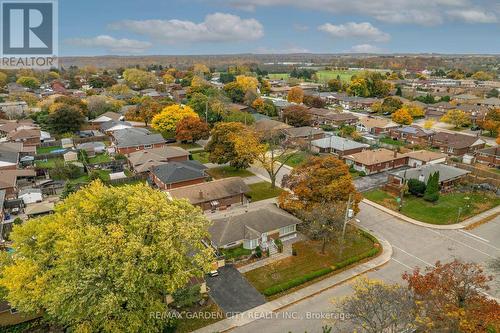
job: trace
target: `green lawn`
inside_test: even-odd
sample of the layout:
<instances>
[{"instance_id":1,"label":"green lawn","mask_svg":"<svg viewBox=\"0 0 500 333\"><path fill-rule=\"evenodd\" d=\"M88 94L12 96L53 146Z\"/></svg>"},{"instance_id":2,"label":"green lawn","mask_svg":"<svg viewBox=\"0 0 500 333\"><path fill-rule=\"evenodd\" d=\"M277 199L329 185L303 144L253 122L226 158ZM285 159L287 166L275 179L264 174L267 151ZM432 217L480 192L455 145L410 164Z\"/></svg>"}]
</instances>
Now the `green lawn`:
<instances>
[{"instance_id":1,"label":"green lawn","mask_svg":"<svg viewBox=\"0 0 500 333\"><path fill-rule=\"evenodd\" d=\"M190 317L184 316L178 320L175 329L174 333L186 333L191 332L214 323L223 319L224 319L224 314L219 307L215 303L211 303L193 311L193 313ZM207 314L206 316L193 316L198 313Z\"/></svg>"},{"instance_id":2,"label":"green lawn","mask_svg":"<svg viewBox=\"0 0 500 333\"><path fill-rule=\"evenodd\" d=\"M58 160L59 161L62 163L64 163L64 159L60 158L54 158L50 159L44 160L39 160L35 161L35 166L39 168L46 169L51 169L55 167Z\"/></svg>"},{"instance_id":3,"label":"green lawn","mask_svg":"<svg viewBox=\"0 0 500 333\"><path fill-rule=\"evenodd\" d=\"M215 179L219 179L233 177L244 177L242 178L253 176L255 175L251 172L247 170L243 169L238 169L228 166L223 166L225 167L220 167L212 168L207 170L207 174L214 178Z\"/></svg>"},{"instance_id":4,"label":"green lawn","mask_svg":"<svg viewBox=\"0 0 500 333\"><path fill-rule=\"evenodd\" d=\"M73 184L86 184L90 182L89 176L86 174L74 179L70 180L69 182ZM110 175L111 171L107 170L95 170L99 175L102 180L106 181L110 179Z\"/></svg>"},{"instance_id":5,"label":"green lawn","mask_svg":"<svg viewBox=\"0 0 500 333\"><path fill-rule=\"evenodd\" d=\"M312 155L306 152L299 151L294 153L282 156L279 160L284 161L286 157L291 156L285 163L287 165L294 168L303 162Z\"/></svg>"},{"instance_id":6,"label":"green lawn","mask_svg":"<svg viewBox=\"0 0 500 333\"><path fill-rule=\"evenodd\" d=\"M53 146L49 147L37 147L36 149L36 153L39 154L48 154L55 150L62 149L62 147L60 146Z\"/></svg>"},{"instance_id":7,"label":"green lawn","mask_svg":"<svg viewBox=\"0 0 500 333\"><path fill-rule=\"evenodd\" d=\"M321 252L322 242L309 240L295 243L293 247L296 251L297 255L279 261L270 265L264 266L248 272L244 274L247 279L255 288L261 292L268 288L273 286L321 269L330 267L335 264L350 258L364 253L372 249L374 245L370 239L353 228L346 234L346 241L343 253L340 255L340 243L336 241L329 242L324 255Z\"/></svg>"},{"instance_id":8,"label":"green lawn","mask_svg":"<svg viewBox=\"0 0 500 333\"><path fill-rule=\"evenodd\" d=\"M254 202L267 199L276 197L280 195L283 191L280 187L271 188L271 184L267 182L263 181L258 183L250 184L249 186L250 190L247 194L251 199L252 202Z\"/></svg>"},{"instance_id":9,"label":"green lawn","mask_svg":"<svg viewBox=\"0 0 500 333\"><path fill-rule=\"evenodd\" d=\"M97 155L93 157L89 157L89 163L92 164L105 163L111 161L111 157L107 154L105 153L103 154L97 154Z\"/></svg>"},{"instance_id":10,"label":"green lawn","mask_svg":"<svg viewBox=\"0 0 500 333\"><path fill-rule=\"evenodd\" d=\"M198 149L203 148L203 147L195 143L178 143L180 142L171 145L174 146L182 148L186 150L193 149Z\"/></svg>"},{"instance_id":11,"label":"green lawn","mask_svg":"<svg viewBox=\"0 0 500 333\"><path fill-rule=\"evenodd\" d=\"M344 70L323 70L317 72L318 80L321 82L327 82L332 79L336 79L338 75L339 76L340 76L341 81L348 83L351 81L351 77L360 71Z\"/></svg>"},{"instance_id":12,"label":"green lawn","mask_svg":"<svg viewBox=\"0 0 500 333\"><path fill-rule=\"evenodd\" d=\"M271 73L269 74L268 75L269 79L274 80L281 80L279 79L285 80L289 78L290 76L290 74L288 73Z\"/></svg>"},{"instance_id":13,"label":"green lawn","mask_svg":"<svg viewBox=\"0 0 500 333\"><path fill-rule=\"evenodd\" d=\"M391 145L398 146L405 146L405 142L404 141L394 140L391 138L389 137L379 138L379 142Z\"/></svg>"},{"instance_id":14,"label":"green lawn","mask_svg":"<svg viewBox=\"0 0 500 333\"><path fill-rule=\"evenodd\" d=\"M204 152L200 152L192 153L192 159L200 162L201 163L206 164L204 163L209 163L208 156L209 158L209 154L210 153L202 151Z\"/></svg>"},{"instance_id":15,"label":"green lawn","mask_svg":"<svg viewBox=\"0 0 500 333\"><path fill-rule=\"evenodd\" d=\"M226 260L238 258L244 256L250 255L252 252L251 250L245 249L244 249L242 245L240 246L235 248L229 249L222 249L221 251L224 256Z\"/></svg>"},{"instance_id":16,"label":"green lawn","mask_svg":"<svg viewBox=\"0 0 500 333\"><path fill-rule=\"evenodd\" d=\"M442 225L453 224L471 217L496 206L500 204L500 198L483 192L475 193L455 193L441 194L437 203L431 203L426 201L421 198L409 195L404 198L401 213L407 216L426 223ZM395 196L379 189L364 193L365 197L370 200L383 205L396 211L398 207Z\"/></svg>"}]
</instances>

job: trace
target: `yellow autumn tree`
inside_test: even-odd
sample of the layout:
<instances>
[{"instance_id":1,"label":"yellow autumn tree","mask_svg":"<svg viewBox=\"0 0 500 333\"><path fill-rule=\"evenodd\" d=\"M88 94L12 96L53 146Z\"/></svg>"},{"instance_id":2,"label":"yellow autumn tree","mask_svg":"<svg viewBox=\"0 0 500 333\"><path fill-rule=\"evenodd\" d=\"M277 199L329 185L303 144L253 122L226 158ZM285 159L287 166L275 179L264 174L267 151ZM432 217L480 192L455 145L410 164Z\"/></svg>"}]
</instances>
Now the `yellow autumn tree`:
<instances>
[{"instance_id":1,"label":"yellow autumn tree","mask_svg":"<svg viewBox=\"0 0 500 333\"><path fill-rule=\"evenodd\" d=\"M423 108L417 105L413 104L405 104L400 108L405 110L414 118L423 117L425 116L425 112Z\"/></svg>"},{"instance_id":2,"label":"yellow autumn tree","mask_svg":"<svg viewBox=\"0 0 500 333\"><path fill-rule=\"evenodd\" d=\"M423 128L428 130L432 128L435 122L433 119L429 119L425 121L423 125Z\"/></svg>"},{"instance_id":3,"label":"yellow autumn tree","mask_svg":"<svg viewBox=\"0 0 500 333\"><path fill-rule=\"evenodd\" d=\"M289 92L287 98L288 102L292 102L294 103L301 104L303 101L304 95L304 91L299 87L292 87Z\"/></svg>"},{"instance_id":4,"label":"yellow autumn tree","mask_svg":"<svg viewBox=\"0 0 500 333\"><path fill-rule=\"evenodd\" d=\"M459 128L470 124L471 122L470 115L462 110L454 109L449 111L443 116L439 119L443 122L454 125L455 128Z\"/></svg>"},{"instance_id":5,"label":"yellow autumn tree","mask_svg":"<svg viewBox=\"0 0 500 333\"><path fill-rule=\"evenodd\" d=\"M184 118L188 117L192 117L199 118L198 114L189 106L183 106L176 104L169 106L165 107L161 112L153 117L151 124L152 128L160 132L174 132L176 128L177 123Z\"/></svg>"},{"instance_id":6,"label":"yellow autumn tree","mask_svg":"<svg viewBox=\"0 0 500 333\"><path fill-rule=\"evenodd\" d=\"M196 74L205 74L210 73L210 69L204 64L195 64L193 67L193 72Z\"/></svg>"},{"instance_id":7,"label":"yellow autumn tree","mask_svg":"<svg viewBox=\"0 0 500 333\"><path fill-rule=\"evenodd\" d=\"M171 83L175 82L175 78L171 74L167 73L165 74L164 74L162 78L165 84L171 84Z\"/></svg>"},{"instance_id":8,"label":"yellow autumn tree","mask_svg":"<svg viewBox=\"0 0 500 333\"><path fill-rule=\"evenodd\" d=\"M410 113L406 110L402 108L392 114L392 120L396 123L403 125L410 125L413 121L413 119Z\"/></svg>"},{"instance_id":9,"label":"yellow autumn tree","mask_svg":"<svg viewBox=\"0 0 500 333\"><path fill-rule=\"evenodd\" d=\"M242 75L240 75L236 77L236 81L237 83L242 89L245 93L248 91L252 91L256 92L259 84L258 80L254 77Z\"/></svg>"}]
</instances>

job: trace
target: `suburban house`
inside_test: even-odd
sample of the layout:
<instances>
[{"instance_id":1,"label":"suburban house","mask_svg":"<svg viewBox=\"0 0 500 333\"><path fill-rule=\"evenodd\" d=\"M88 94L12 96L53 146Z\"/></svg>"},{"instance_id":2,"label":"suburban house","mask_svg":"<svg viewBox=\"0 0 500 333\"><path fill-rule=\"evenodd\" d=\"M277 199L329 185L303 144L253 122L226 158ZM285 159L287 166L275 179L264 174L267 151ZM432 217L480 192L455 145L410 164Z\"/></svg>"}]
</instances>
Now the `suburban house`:
<instances>
[{"instance_id":1,"label":"suburban house","mask_svg":"<svg viewBox=\"0 0 500 333\"><path fill-rule=\"evenodd\" d=\"M147 149L158 148L165 146L165 140L161 134L152 134L149 130L141 128L128 128L113 132L112 137L113 143L116 148L118 153L123 154L129 154L133 152Z\"/></svg>"},{"instance_id":2,"label":"suburban house","mask_svg":"<svg viewBox=\"0 0 500 333\"><path fill-rule=\"evenodd\" d=\"M500 98L496 97L491 97L482 100L478 102L479 105L484 106L485 106L491 109L500 107Z\"/></svg>"},{"instance_id":3,"label":"suburban house","mask_svg":"<svg viewBox=\"0 0 500 333\"><path fill-rule=\"evenodd\" d=\"M458 105L463 104L477 104L481 99L481 98L475 95L469 94L462 94L454 96L453 96L452 100Z\"/></svg>"},{"instance_id":4,"label":"suburban house","mask_svg":"<svg viewBox=\"0 0 500 333\"><path fill-rule=\"evenodd\" d=\"M240 177L229 177L231 178L226 178L184 187L169 190L168 193L172 198L181 199L186 199L192 204L200 207L204 211L209 211L224 210L232 206L246 204L247 200L245 196L245 193L249 192L249 188Z\"/></svg>"},{"instance_id":5,"label":"suburban house","mask_svg":"<svg viewBox=\"0 0 500 333\"><path fill-rule=\"evenodd\" d=\"M7 150L3 150L1 146L0 147L0 170L12 169L16 169L19 161L19 153L14 151Z\"/></svg>"},{"instance_id":6,"label":"suburban house","mask_svg":"<svg viewBox=\"0 0 500 333\"><path fill-rule=\"evenodd\" d=\"M445 163L446 161L447 155L442 153L425 150L421 150L417 151L413 151L404 154L408 157L407 165L411 167L418 167L422 165L430 164Z\"/></svg>"},{"instance_id":7,"label":"suburban house","mask_svg":"<svg viewBox=\"0 0 500 333\"><path fill-rule=\"evenodd\" d=\"M499 146L494 146L496 147L490 147L477 150L475 156L476 162L496 167L500 166L500 150Z\"/></svg>"},{"instance_id":8,"label":"suburban house","mask_svg":"<svg viewBox=\"0 0 500 333\"><path fill-rule=\"evenodd\" d=\"M426 113L426 117L429 118L433 118L438 119L442 117L446 112L455 108L455 107L448 102L439 102L434 104L430 104L427 106Z\"/></svg>"},{"instance_id":9,"label":"suburban house","mask_svg":"<svg viewBox=\"0 0 500 333\"><path fill-rule=\"evenodd\" d=\"M32 178L36 176L34 169L17 169L13 170L0 170L0 190L5 190L5 199L13 199L17 198L18 189L17 184L18 179L23 178Z\"/></svg>"},{"instance_id":10,"label":"suburban house","mask_svg":"<svg viewBox=\"0 0 500 333\"><path fill-rule=\"evenodd\" d=\"M308 109L308 113L311 115L312 119L315 124L320 125L325 124L334 126L349 125L353 125L358 121L358 117L350 113L346 112L336 113L331 110L323 108L313 108Z\"/></svg>"},{"instance_id":11,"label":"suburban house","mask_svg":"<svg viewBox=\"0 0 500 333\"><path fill-rule=\"evenodd\" d=\"M484 120L489 110L489 108L485 106L482 106L474 104L464 104L457 106L455 109L463 111L469 114L471 119L473 122L480 121Z\"/></svg>"},{"instance_id":12,"label":"suburban house","mask_svg":"<svg viewBox=\"0 0 500 333\"><path fill-rule=\"evenodd\" d=\"M347 164L359 172L363 172L368 175L394 169L401 167L406 166L407 162L407 156L396 151L381 148L376 150L367 150L350 155L343 156Z\"/></svg>"},{"instance_id":13,"label":"suburban house","mask_svg":"<svg viewBox=\"0 0 500 333\"><path fill-rule=\"evenodd\" d=\"M445 191L451 188L455 184L465 178L469 171L442 164L428 164L419 167L390 173L388 177L388 186L393 188L399 191L405 180L416 179L426 183L431 175L439 171L439 182L441 191Z\"/></svg>"},{"instance_id":14,"label":"suburban house","mask_svg":"<svg viewBox=\"0 0 500 333\"><path fill-rule=\"evenodd\" d=\"M180 162L189 160L190 153L182 148L170 146L163 146L163 147L144 150L139 151L131 153L127 156L128 161L131 168L136 174L147 172L153 167L162 164L175 161Z\"/></svg>"},{"instance_id":15,"label":"suburban house","mask_svg":"<svg viewBox=\"0 0 500 333\"><path fill-rule=\"evenodd\" d=\"M166 190L191 185L203 183L207 177L206 171L207 167L197 161L191 160L178 162L169 162L153 166L150 171L150 179L159 189Z\"/></svg>"},{"instance_id":16,"label":"suburban house","mask_svg":"<svg viewBox=\"0 0 500 333\"><path fill-rule=\"evenodd\" d=\"M285 129L293 127L292 126L282 122L270 119L263 119L256 121L254 125L254 129L258 132L263 133L276 132Z\"/></svg>"},{"instance_id":17,"label":"suburban house","mask_svg":"<svg viewBox=\"0 0 500 333\"><path fill-rule=\"evenodd\" d=\"M22 142L26 146L36 146L40 145L41 141L41 130L33 128L31 129L19 129L19 128L13 131L12 131L7 134L7 140L11 142Z\"/></svg>"},{"instance_id":18,"label":"suburban house","mask_svg":"<svg viewBox=\"0 0 500 333\"><path fill-rule=\"evenodd\" d=\"M107 122L114 121L116 122L124 120L124 116L121 114L113 112L105 112L105 113L101 115L96 118L89 121L89 123L90 123L97 126L98 128L102 124Z\"/></svg>"},{"instance_id":19,"label":"suburban house","mask_svg":"<svg viewBox=\"0 0 500 333\"><path fill-rule=\"evenodd\" d=\"M285 140L289 143L296 145L302 145L309 144L313 140L320 139L325 136L325 132L321 129L308 126L302 127L294 127L281 130L285 136Z\"/></svg>"},{"instance_id":20,"label":"suburban house","mask_svg":"<svg viewBox=\"0 0 500 333\"><path fill-rule=\"evenodd\" d=\"M407 126L395 128L390 129L389 134L392 139L404 141L411 144L428 145L431 141L431 139L435 132L431 130L422 129L422 128L418 126L413 125L411 126Z\"/></svg>"},{"instance_id":21,"label":"suburban house","mask_svg":"<svg viewBox=\"0 0 500 333\"><path fill-rule=\"evenodd\" d=\"M353 96L347 96L340 99L339 100L339 104L346 110L361 110L371 112L371 107L374 103L378 101L378 99L374 98L368 98Z\"/></svg>"},{"instance_id":22,"label":"suburban house","mask_svg":"<svg viewBox=\"0 0 500 333\"><path fill-rule=\"evenodd\" d=\"M337 136L332 135L321 139L315 140L311 142L311 151L318 153L330 153L342 157L346 155L351 155L362 151L370 147L368 144L361 143L351 140Z\"/></svg>"},{"instance_id":23,"label":"suburban house","mask_svg":"<svg viewBox=\"0 0 500 333\"><path fill-rule=\"evenodd\" d=\"M213 220L213 224L209 228L209 232L211 236L211 243L216 248L233 248L242 245L244 249L254 250L258 246L264 250L271 249L276 247L274 240L279 239L283 241L297 237L296 226L301 223L301 220L271 204L263 208L224 218Z\"/></svg>"},{"instance_id":24,"label":"suburban house","mask_svg":"<svg viewBox=\"0 0 500 333\"><path fill-rule=\"evenodd\" d=\"M27 114L27 113L29 109L28 104L24 101L14 101L12 102L4 102L0 103L0 114L2 114L8 119L14 119L22 117Z\"/></svg>"},{"instance_id":25,"label":"suburban house","mask_svg":"<svg viewBox=\"0 0 500 333\"><path fill-rule=\"evenodd\" d=\"M475 154L475 150L476 151L485 147L486 142L478 137L455 133L441 132L437 132L432 138L432 146L439 148L441 152L446 153L453 156L461 156L467 153Z\"/></svg>"},{"instance_id":26,"label":"suburban house","mask_svg":"<svg viewBox=\"0 0 500 333\"><path fill-rule=\"evenodd\" d=\"M388 133L390 129L399 127L399 125L395 123L390 120L384 118L374 117L361 117L358 122L356 128L358 132L367 132L374 135L378 135Z\"/></svg>"},{"instance_id":27,"label":"suburban house","mask_svg":"<svg viewBox=\"0 0 500 333\"><path fill-rule=\"evenodd\" d=\"M109 135L116 131L124 129L132 128L133 127L131 123L124 121L117 121L111 120L113 121L104 122L100 124L100 131L108 135Z\"/></svg>"}]
</instances>

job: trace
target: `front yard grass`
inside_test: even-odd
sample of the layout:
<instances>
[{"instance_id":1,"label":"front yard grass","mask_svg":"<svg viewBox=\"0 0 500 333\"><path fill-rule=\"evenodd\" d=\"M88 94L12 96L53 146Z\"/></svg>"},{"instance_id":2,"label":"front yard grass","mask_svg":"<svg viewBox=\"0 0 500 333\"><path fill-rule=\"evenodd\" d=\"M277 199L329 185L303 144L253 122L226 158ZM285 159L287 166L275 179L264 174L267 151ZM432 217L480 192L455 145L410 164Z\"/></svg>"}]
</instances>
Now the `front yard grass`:
<instances>
[{"instance_id":1,"label":"front yard grass","mask_svg":"<svg viewBox=\"0 0 500 333\"><path fill-rule=\"evenodd\" d=\"M192 153L192 159L197 161L203 164L208 163L209 163L209 158L208 160L209 154L210 153L203 151L200 152Z\"/></svg>"},{"instance_id":2,"label":"front yard grass","mask_svg":"<svg viewBox=\"0 0 500 333\"><path fill-rule=\"evenodd\" d=\"M374 245L373 241L357 229L350 227L346 236L346 240L343 253L340 253L340 242L336 241L330 242L326 248L325 254L321 254L322 242L310 240L301 241L292 245L297 254L296 256L292 256L248 272L244 274L248 280L258 291L262 293L269 288L289 281L296 278L324 269L328 269L337 264L355 256L361 255L373 249Z\"/></svg>"},{"instance_id":3,"label":"front yard grass","mask_svg":"<svg viewBox=\"0 0 500 333\"><path fill-rule=\"evenodd\" d=\"M242 244L241 246L235 248L229 249L221 249L221 251L224 256L226 260L235 259L239 258L243 256L247 256L251 254L253 250L244 249Z\"/></svg>"},{"instance_id":4,"label":"front yard grass","mask_svg":"<svg viewBox=\"0 0 500 333\"><path fill-rule=\"evenodd\" d=\"M500 204L500 199L493 195L483 192L472 192L468 193L453 193L441 194L438 201L434 203L427 202L421 198L409 195L404 198L401 213L407 216L420 221L432 224L443 225L453 224L467 219L471 217L494 207ZM367 199L375 202L393 210L397 211L398 207L395 196L382 190L378 189L364 193L364 195Z\"/></svg>"},{"instance_id":5,"label":"front yard grass","mask_svg":"<svg viewBox=\"0 0 500 333\"><path fill-rule=\"evenodd\" d=\"M251 191L247 193L247 196L250 197L252 202L273 198L278 196L284 191L278 187L272 188L270 183L264 181L262 182L256 183L248 185Z\"/></svg>"},{"instance_id":6,"label":"front yard grass","mask_svg":"<svg viewBox=\"0 0 500 333\"><path fill-rule=\"evenodd\" d=\"M247 170L243 169L237 169L230 166L225 166L221 167L218 167L209 169L205 172L209 175L215 179L219 179L233 177L242 177L242 178L254 176L255 175L251 172Z\"/></svg>"},{"instance_id":7,"label":"front yard grass","mask_svg":"<svg viewBox=\"0 0 500 333\"><path fill-rule=\"evenodd\" d=\"M224 319L224 314L220 308L214 303L212 303L196 310L194 314L204 314L206 315L193 316L189 316L189 318L184 314L182 318L178 320L175 329L175 333L185 333L194 331L198 329L209 325Z\"/></svg>"},{"instance_id":8,"label":"front yard grass","mask_svg":"<svg viewBox=\"0 0 500 333\"><path fill-rule=\"evenodd\" d=\"M283 156L278 160L283 161L289 156L291 157L287 160L286 160L285 164L293 168L297 167L298 165L302 163L308 158L312 155L306 152L299 151L286 155Z\"/></svg>"}]
</instances>

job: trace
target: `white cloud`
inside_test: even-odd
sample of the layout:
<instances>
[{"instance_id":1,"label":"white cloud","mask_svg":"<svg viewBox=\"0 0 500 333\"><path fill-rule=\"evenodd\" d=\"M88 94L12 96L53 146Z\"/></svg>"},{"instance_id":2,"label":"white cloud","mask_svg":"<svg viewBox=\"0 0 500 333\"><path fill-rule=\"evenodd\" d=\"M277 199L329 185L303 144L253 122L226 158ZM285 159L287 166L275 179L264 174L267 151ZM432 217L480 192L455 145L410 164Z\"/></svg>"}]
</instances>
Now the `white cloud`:
<instances>
[{"instance_id":1,"label":"white cloud","mask_svg":"<svg viewBox=\"0 0 500 333\"><path fill-rule=\"evenodd\" d=\"M261 38L264 34L264 30L262 24L255 19L243 19L236 15L220 13L215 13L206 16L204 22L198 23L174 19L168 20L125 20L110 24L110 28L117 30L125 30L150 37L160 42L171 43L185 42L189 43L196 42L231 42L255 40Z\"/></svg>"},{"instance_id":2,"label":"white cloud","mask_svg":"<svg viewBox=\"0 0 500 333\"><path fill-rule=\"evenodd\" d=\"M336 25L329 23L324 24L318 27L319 30L325 32L334 37L343 38L358 38L370 41L385 42L389 41L390 35L381 31L368 22L357 23L353 22L351 22L344 24Z\"/></svg>"},{"instance_id":3,"label":"white cloud","mask_svg":"<svg viewBox=\"0 0 500 333\"><path fill-rule=\"evenodd\" d=\"M498 18L494 13L490 12L486 12L480 9L466 9L462 10L454 10L448 11L448 15L453 18L461 20L467 23L493 23L498 22Z\"/></svg>"},{"instance_id":4,"label":"white cloud","mask_svg":"<svg viewBox=\"0 0 500 333\"><path fill-rule=\"evenodd\" d=\"M151 47L152 47L152 43L149 42L136 40L123 38L124 39L119 39L112 37L108 35L99 35L99 36L88 38L75 38L67 39L65 42L70 45L81 47L90 48L99 48L104 49L109 52L116 53L135 54L139 54L144 52Z\"/></svg>"},{"instance_id":5,"label":"white cloud","mask_svg":"<svg viewBox=\"0 0 500 333\"><path fill-rule=\"evenodd\" d=\"M376 46L369 44L360 44L354 46L350 49L345 52L350 53L383 53L383 49L380 48Z\"/></svg>"},{"instance_id":6,"label":"white cloud","mask_svg":"<svg viewBox=\"0 0 500 333\"><path fill-rule=\"evenodd\" d=\"M449 17L446 13L449 11L469 11L473 10L486 12L486 9L492 8L497 2L496 0L485 0L481 1L482 7L473 7L470 0L357 0L306 0L222 0L234 7L247 10L253 10L257 7L262 6L292 6L296 7L316 10L325 12L355 14L368 16L384 22L395 23L414 23L422 25L434 25L443 23L445 19ZM465 15L455 15L455 19L459 19L467 22L488 23L492 22L491 17L480 20L471 20L470 14Z\"/></svg>"}]
</instances>

